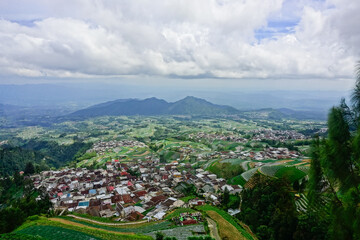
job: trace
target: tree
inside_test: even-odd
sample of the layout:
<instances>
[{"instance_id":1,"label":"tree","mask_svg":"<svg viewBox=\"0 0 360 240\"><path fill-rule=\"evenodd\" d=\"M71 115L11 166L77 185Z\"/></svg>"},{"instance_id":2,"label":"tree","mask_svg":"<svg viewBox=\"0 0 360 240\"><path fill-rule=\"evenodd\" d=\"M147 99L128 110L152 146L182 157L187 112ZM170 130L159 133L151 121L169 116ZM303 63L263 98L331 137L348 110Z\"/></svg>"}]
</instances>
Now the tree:
<instances>
[{"instance_id":1,"label":"tree","mask_svg":"<svg viewBox=\"0 0 360 240\"><path fill-rule=\"evenodd\" d=\"M293 233L295 232L297 224L297 214L294 199L291 193L291 188L289 184L282 179L276 179L264 176L258 173L251 178L257 183L253 188L242 190L242 197L241 212L239 215L240 220L244 221L262 239L292 239Z\"/></svg>"},{"instance_id":2,"label":"tree","mask_svg":"<svg viewBox=\"0 0 360 240\"><path fill-rule=\"evenodd\" d=\"M34 165L30 162L28 162L25 167L24 174L26 175L30 175L35 173L35 169Z\"/></svg>"},{"instance_id":3,"label":"tree","mask_svg":"<svg viewBox=\"0 0 360 240\"><path fill-rule=\"evenodd\" d=\"M345 121L342 109L338 107L333 107L330 111L328 119L328 139L325 143L325 148L323 148L323 152L321 153L322 159L321 164L324 170L327 177L332 183L334 189L336 184L343 190L349 189L352 184L352 177L351 173L352 165L351 157L352 153L351 148L349 126L347 122Z\"/></svg>"},{"instance_id":4,"label":"tree","mask_svg":"<svg viewBox=\"0 0 360 240\"><path fill-rule=\"evenodd\" d=\"M162 153L159 154L160 162L161 163L166 163L165 155L163 151Z\"/></svg>"},{"instance_id":5,"label":"tree","mask_svg":"<svg viewBox=\"0 0 360 240\"><path fill-rule=\"evenodd\" d=\"M162 232L156 232L156 240L163 240L165 236L164 235Z\"/></svg>"},{"instance_id":6,"label":"tree","mask_svg":"<svg viewBox=\"0 0 360 240\"><path fill-rule=\"evenodd\" d=\"M311 145L311 163L309 171L308 193L307 197L309 201L309 205L314 206L319 201L322 190L324 187L323 174L320 161L320 157L321 145L319 136L316 136Z\"/></svg>"},{"instance_id":7,"label":"tree","mask_svg":"<svg viewBox=\"0 0 360 240\"><path fill-rule=\"evenodd\" d=\"M222 200L222 205L226 207L229 203L230 201L230 195L229 191L227 187L225 187L225 188Z\"/></svg>"}]
</instances>

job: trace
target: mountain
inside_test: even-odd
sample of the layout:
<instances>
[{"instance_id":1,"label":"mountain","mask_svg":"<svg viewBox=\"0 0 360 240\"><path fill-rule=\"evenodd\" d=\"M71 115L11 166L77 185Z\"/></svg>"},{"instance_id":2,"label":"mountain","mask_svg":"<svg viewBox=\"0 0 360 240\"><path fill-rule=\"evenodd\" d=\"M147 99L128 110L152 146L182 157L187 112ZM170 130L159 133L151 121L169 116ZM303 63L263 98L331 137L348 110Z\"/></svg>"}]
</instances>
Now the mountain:
<instances>
[{"instance_id":1,"label":"mountain","mask_svg":"<svg viewBox=\"0 0 360 240\"><path fill-rule=\"evenodd\" d=\"M71 117L94 117L108 115L114 116L119 115L190 115L211 115L234 114L240 113L239 111L232 107L213 104L203 99L192 97L187 97L181 100L171 103L165 101L165 100L154 98L143 99L145 100L133 99L122 99L99 104L75 112L69 115Z\"/></svg>"}]
</instances>

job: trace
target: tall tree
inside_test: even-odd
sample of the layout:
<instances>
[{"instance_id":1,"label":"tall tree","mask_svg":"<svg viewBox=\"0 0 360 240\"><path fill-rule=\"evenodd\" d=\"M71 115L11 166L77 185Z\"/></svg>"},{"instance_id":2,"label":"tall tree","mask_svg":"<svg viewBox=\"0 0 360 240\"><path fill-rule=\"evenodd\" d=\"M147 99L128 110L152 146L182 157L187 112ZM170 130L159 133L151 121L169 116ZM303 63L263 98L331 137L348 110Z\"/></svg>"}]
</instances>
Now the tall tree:
<instances>
[{"instance_id":1,"label":"tall tree","mask_svg":"<svg viewBox=\"0 0 360 240\"><path fill-rule=\"evenodd\" d=\"M309 172L308 193L308 198L310 206L313 206L319 202L321 193L324 186L323 172L322 171L320 159L321 148L321 144L319 136L316 136L311 146L311 163Z\"/></svg>"},{"instance_id":2,"label":"tall tree","mask_svg":"<svg viewBox=\"0 0 360 240\"><path fill-rule=\"evenodd\" d=\"M35 168L33 164L34 163L28 162L25 167L24 172L25 175L30 175L35 173Z\"/></svg>"},{"instance_id":3,"label":"tall tree","mask_svg":"<svg viewBox=\"0 0 360 240\"><path fill-rule=\"evenodd\" d=\"M342 189L346 190L351 186L352 182L351 171L352 167L351 152L351 148L349 126L344 117L342 109L338 107L333 107L330 111L328 118L328 139L326 143L326 150L323 154L322 163L325 173L327 177L335 180L336 186Z\"/></svg>"}]
</instances>

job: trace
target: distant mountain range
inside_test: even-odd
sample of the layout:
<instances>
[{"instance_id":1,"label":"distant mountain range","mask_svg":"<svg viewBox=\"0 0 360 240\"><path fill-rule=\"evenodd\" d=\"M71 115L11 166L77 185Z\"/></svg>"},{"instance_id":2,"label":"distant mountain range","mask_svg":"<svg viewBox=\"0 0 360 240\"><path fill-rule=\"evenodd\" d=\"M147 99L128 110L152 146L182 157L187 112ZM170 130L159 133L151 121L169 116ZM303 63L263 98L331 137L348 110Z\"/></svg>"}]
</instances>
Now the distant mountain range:
<instances>
[{"instance_id":1,"label":"distant mountain range","mask_svg":"<svg viewBox=\"0 0 360 240\"><path fill-rule=\"evenodd\" d=\"M77 111L68 115L71 117L93 117L109 115L109 116L128 115L143 115L147 116L154 115L202 115L209 116L238 114L240 111L230 106L218 105L209 102L199 98L189 96L173 103L160 99L154 98L148 98L143 100L133 99L123 99L117 100L95 105L88 108Z\"/></svg>"}]
</instances>

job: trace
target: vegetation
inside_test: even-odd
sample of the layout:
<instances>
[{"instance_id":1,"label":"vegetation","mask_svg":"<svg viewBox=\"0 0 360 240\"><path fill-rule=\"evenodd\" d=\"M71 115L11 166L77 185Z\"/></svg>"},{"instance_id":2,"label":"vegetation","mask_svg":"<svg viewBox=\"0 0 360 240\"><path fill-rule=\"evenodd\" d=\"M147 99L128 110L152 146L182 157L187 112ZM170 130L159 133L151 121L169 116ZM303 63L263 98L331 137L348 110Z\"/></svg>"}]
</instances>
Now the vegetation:
<instances>
[{"instance_id":1,"label":"vegetation","mask_svg":"<svg viewBox=\"0 0 360 240\"><path fill-rule=\"evenodd\" d=\"M246 239L254 239L252 235L242 226L238 219L235 218L230 215L224 211L217 208L213 206L208 205L204 205L196 208L208 214L209 211L216 218L225 224L224 221L225 221L234 227L235 228L230 227L226 223L226 229L230 228L230 232L234 232L234 228L239 232L241 236L242 236ZM238 232L237 235L239 235Z\"/></svg>"},{"instance_id":2,"label":"vegetation","mask_svg":"<svg viewBox=\"0 0 360 240\"><path fill-rule=\"evenodd\" d=\"M29 179L25 179L16 172L11 180L8 176L0 181L0 206L4 206L0 210L0 233L5 233L10 232L20 225L25 221L27 217L39 214L49 214L51 206L52 206L47 193L42 189L35 190L32 183ZM36 200L37 196L40 199Z\"/></svg>"},{"instance_id":3,"label":"vegetation","mask_svg":"<svg viewBox=\"0 0 360 240\"><path fill-rule=\"evenodd\" d=\"M242 193L242 201L240 217L245 223L247 223L260 239L292 239L293 233L295 232L297 224L297 215L294 200L292 194L290 193L291 189L288 183L282 179L271 178L260 176L260 174L256 174L253 178L257 178L257 184L251 189L245 189Z\"/></svg>"},{"instance_id":4,"label":"vegetation","mask_svg":"<svg viewBox=\"0 0 360 240\"><path fill-rule=\"evenodd\" d=\"M330 111L328 121L328 138L323 140L315 139L312 148L313 157L310 170L309 189L308 197L311 205L317 202L321 202L330 208L330 214L326 216L323 222L323 226L330 226L327 233L330 239L355 239L360 238L360 209L359 205L360 201L359 160L359 149L360 130L358 129L351 132L351 128L356 129L358 120L357 110L358 102L356 93L358 90L356 87L353 99L354 109L350 110L343 100L339 107L333 107ZM360 80L358 78L357 87Z\"/></svg>"},{"instance_id":5,"label":"vegetation","mask_svg":"<svg viewBox=\"0 0 360 240\"><path fill-rule=\"evenodd\" d=\"M232 163L228 162L215 161L208 169L208 170L217 175L217 177L221 178L230 179L235 177L239 175L244 172L243 167L242 169L241 165L233 165Z\"/></svg>"},{"instance_id":6,"label":"vegetation","mask_svg":"<svg viewBox=\"0 0 360 240\"><path fill-rule=\"evenodd\" d=\"M0 176L4 176L8 174L12 175L15 171L27 170L26 174L31 174L27 171L36 172L47 170L51 167L58 168L72 161L87 150L90 145L83 142L77 141L69 145L60 145L53 141L46 141L30 140L25 142L21 140L15 146L12 144L0 147ZM33 165L31 170L30 168L29 162Z\"/></svg>"}]
</instances>

